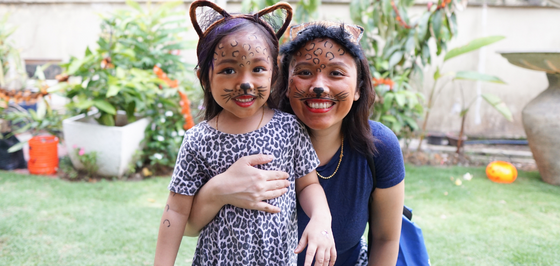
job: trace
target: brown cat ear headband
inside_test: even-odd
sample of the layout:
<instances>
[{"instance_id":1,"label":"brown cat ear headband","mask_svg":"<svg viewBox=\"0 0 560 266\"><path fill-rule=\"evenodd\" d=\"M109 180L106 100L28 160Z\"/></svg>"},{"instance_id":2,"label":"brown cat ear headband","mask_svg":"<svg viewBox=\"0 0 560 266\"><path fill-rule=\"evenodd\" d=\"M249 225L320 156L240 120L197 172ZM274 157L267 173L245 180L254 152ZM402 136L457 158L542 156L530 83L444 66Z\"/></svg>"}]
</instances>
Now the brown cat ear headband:
<instances>
[{"instance_id":1,"label":"brown cat ear headband","mask_svg":"<svg viewBox=\"0 0 560 266\"><path fill-rule=\"evenodd\" d=\"M261 10L254 14L230 14L222 8L212 2L205 0L194 0L190 6L189 14L194 28L201 39L205 37L214 28L228 20L236 18L242 18L254 21L264 26L278 39L281 37L288 27L292 18L292 7L287 3L281 2ZM200 12L197 16L197 8L203 9L205 6L211 9Z\"/></svg>"}]
</instances>

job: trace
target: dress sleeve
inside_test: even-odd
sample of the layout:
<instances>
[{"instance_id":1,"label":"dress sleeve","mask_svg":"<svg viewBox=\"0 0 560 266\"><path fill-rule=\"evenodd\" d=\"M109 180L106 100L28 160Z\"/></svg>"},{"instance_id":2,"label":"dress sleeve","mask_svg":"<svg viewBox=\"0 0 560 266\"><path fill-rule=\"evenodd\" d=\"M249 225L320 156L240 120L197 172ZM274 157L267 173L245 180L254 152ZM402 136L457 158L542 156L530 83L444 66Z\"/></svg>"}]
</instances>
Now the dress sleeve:
<instances>
[{"instance_id":1,"label":"dress sleeve","mask_svg":"<svg viewBox=\"0 0 560 266\"><path fill-rule=\"evenodd\" d=\"M395 134L388 128L384 125L378 122L370 121L370 125L375 140L374 144L377 151L374 155L374 160L376 172L377 186L379 188L388 188L396 185L404 179L405 175L404 161L399 142Z\"/></svg>"},{"instance_id":2,"label":"dress sleeve","mask_svg":"<svg viewBox=\"0 0 560 266\"><path fill-rule=\"evenodd\" d=\"M292 138L292 142L294 145L294 173L296 178L302 177L306 175L318 167L320 163L317 155L310 140L308 133L305 127L298 121L294 119L294 133Z\"/></svg>"},{"instance_id":3,"label":"dress sleeve","mask_svg":"<svg viewBox=\"0 0 560 266\"><path fill-rule=\"evenodd\" d=\"M191 138L194 135L188 135L186 134L180 149L170 183L168 189L172 192L190 196L194 196L196 193L210 178L204 162L194 148L190 144L197 142Z\"/></svg>"}]
</instances>

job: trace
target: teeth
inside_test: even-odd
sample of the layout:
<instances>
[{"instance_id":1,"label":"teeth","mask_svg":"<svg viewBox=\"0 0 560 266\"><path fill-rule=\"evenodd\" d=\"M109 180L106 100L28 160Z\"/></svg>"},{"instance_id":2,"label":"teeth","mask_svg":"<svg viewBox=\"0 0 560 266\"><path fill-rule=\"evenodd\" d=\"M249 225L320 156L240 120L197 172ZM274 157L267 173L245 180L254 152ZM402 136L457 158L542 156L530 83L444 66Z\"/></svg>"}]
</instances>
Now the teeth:
<instances>
[{"instance_id":1,"label":"teeth","mask_svg":"<svg viewBox=\"0 0 560 266\"><path fill-rule=\"evenodd\" d=\"M243 98L241 99L236 99L236 101L241 102L249 102L253 101L253 98Z\"/></svg>"},{"instance_id":2,"label":"teeth","mask_svg":"<svg viewBox=\"0 0 560 266\"><path fill-rule=\"evenodd\" d=\"M310 107L314 109L324 109L328 108L332 106L332 103L328 102L312 102L308 104L309 106Z\"/></svg>"}]
</instances>

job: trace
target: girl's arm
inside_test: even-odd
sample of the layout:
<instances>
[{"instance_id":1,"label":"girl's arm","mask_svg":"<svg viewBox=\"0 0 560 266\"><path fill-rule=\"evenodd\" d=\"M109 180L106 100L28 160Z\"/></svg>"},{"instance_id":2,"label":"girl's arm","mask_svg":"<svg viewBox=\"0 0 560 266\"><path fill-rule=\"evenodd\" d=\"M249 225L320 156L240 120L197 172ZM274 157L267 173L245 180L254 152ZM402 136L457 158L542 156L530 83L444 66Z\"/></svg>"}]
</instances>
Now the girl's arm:
<instances>
[{"instance_id":1,"label":"girl's arm","mask_svg":"<svg viewBox=\"0 0 560 266\"><path fill-rule=\"evenodd\" d=\"M287 180L288 174L284 172L261 170L254 167L254 165L264 164L272 161L273 156L267 155L252 155L241 158L236 162L225 172L210 179L195 195L189 219L184 232L184 236L197 236L202 228L208 224L225 204L229 204L241 208L258 210L273 213L279 213L280 209L263 201L264 200L276 198L287 192L287 188L290 184Z\"/></svg>"},{"instance_id":2,"label":"girl's arm","mask_svg":"<svg viewBox=\"0 0 560 266\"><path fill-rule=\"evenodd\" d=\"M315 170L295 181L296 189L298 200L302 208L308 216L310 220L302 235L299 243L294 253L300 253L307 245L307 250L305 258L305 266L310 266L315 256L315 265L334 265L337 256L336 249L332 233L331 226L332 219L326 197L323 189L320 184Z\"/></svg>"},{"instance_id":3,"label":"girl's arm","mask_svg":"<svg viewBox=\"0 0 560 266\"><path fill-rule=\"evenodd\" d=\"M369 266L378 265L396 265L399 249L399 242L401 230L403 205L404 205L404 181L401 181L400 183L392 187L384 189L376 188L373 194L373 201L370 212L372 222L369 226L373 233L373 243L369 252Z\"/></svg>"},{"instance_id":4,"label":"girl's arm","mask_svg":"<svg viewBox=\"0 0 560 266\"><path fill-rule=\"evenodd\" d=\"M157 242L154 265L158 266L161 265L174 265L179 248L181 243L182 237L191 209L193 198L192 196L187 196L171 192L168 197L167 203L164 210L161 220Z\"/></svg>"}]
</instances>

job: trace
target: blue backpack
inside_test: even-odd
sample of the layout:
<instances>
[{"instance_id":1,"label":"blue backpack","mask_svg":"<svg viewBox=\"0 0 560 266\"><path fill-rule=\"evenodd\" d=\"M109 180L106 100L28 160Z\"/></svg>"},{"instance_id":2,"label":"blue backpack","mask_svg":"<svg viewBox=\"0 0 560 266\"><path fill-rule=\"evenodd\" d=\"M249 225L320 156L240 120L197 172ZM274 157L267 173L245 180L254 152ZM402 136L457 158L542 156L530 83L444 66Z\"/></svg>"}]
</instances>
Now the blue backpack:
<instances>
[{"instance_id":1,"label":"blue backpack","mask_svg":"<svg viewBox=\"0 0 560 266\"><path fill-rule=\"evenodd\" d=\"M396 266L429 266L430 263L422 232L418 226L411 221L412 217L412 210L404 205L403 209L402 222L402 226L399 245L399 252ZM369 166L372 173L373 181L373 191L376 187L376 178L375 165L373 160L373 156L367 156ZM371 245L373 238L371 227L368 233L368 250L371 250ZM373 199L371 196L369 204L371 205Z\"/></svg>"}]
</instances>

